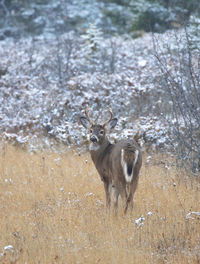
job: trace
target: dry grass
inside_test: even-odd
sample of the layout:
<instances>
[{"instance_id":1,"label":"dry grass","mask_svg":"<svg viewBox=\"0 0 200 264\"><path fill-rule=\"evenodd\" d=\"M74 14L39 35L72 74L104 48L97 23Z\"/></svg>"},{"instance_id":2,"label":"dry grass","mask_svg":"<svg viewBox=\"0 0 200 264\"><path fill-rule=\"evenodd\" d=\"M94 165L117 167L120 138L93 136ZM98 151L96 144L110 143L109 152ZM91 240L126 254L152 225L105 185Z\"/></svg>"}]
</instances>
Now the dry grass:
<instances>
[{"instance_id":1,"label":"dry grass","mask_svg":"<svg viewBox=\"0 0 200 264\"><path fill-rule=\"evenodd\" d=\"M199 203L200 199L200 187L197 178L187 176L177 172L173 168L169 169L159 162L160 158L156 158L158 165L143 166L141 172L139 186L135 196L135 205L133 215L123 216L121 209L117 218L106 212L103 186L88 155L79 156L73 151L62 154L48 151L41 153L31 154L20 149L5 145L1 145L0 151L0 263L64 263L175 263L200 263L200 227L198 217L186 220L186 215L191 211L200 211ZM145 219L141 225L134 222L142 215ZM12 249L3 249L9 245L13 245ZM148 211L153 213L148 215Z\"/></svg>"}]
</instances>

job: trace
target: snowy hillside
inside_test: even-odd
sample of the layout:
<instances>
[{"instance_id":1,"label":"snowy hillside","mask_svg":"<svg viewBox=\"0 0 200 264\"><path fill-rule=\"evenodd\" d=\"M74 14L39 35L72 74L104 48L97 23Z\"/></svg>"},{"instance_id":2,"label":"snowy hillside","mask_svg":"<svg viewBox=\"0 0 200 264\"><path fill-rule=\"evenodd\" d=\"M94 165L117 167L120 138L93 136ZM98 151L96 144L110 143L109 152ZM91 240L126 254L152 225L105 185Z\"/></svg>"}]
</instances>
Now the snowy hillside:
<instances>
[{"instance_id":1,"label":"snowy hillside","mask_svg":"<svg viewBox=\"0 0 200 264\"><path fill-rule=\"evenodd\" d=\"M52 136L71 144L79 144L80 139L80 129L77 122L77 116L88 106L95 111L100 110L102 118L106 118L106 110L111 107L120 120L118 128L119 132L123 127L123 133L132 137L140 129L147 132L148 135L158 143L160 139L166 132L160 120L156 118L155 113L162 91L159 85L160 73L153 53L152 38L151 34L146 34L141 38L134 40L120 37L111 39L99 39L97 50L89 52L85 48L85 39L76 37L72 34L65 34L58 39L56 38L47 40L42 38L32 39L23 39L16 43L7 40L0 42L0 55L1 59L0 66L1 77L0 82L0 120L1 137L11 138L23 143L32 136ZM169 33L165 33L166 41Z\"/></svg>"},{"instance_id":2,"label":"snowy hillside","mask_svg":"<svg viewBox=\"0 0 200 264\"><path fill-rule=\"evenodd\" d=\"M195 103L198 107L198 92L195 85L193 88L197 95L193 94L191 88L192 83L189 83L182 66L178 68L180 61L180 51L187 60L187 54L184 49L187 42L183 31L169 31L163 34L155 34L147 33L137 39L122 36L105 39L98 28L92 25L85 35L78 36L73 33L69 33L56 37L47 39L42 36L33 38L23 39L17 42L8 39L0 42L0 124L1 138L24 145L28 145L35 149L40 146L49 145L52 138L65 143L69 146L76 146L80 147L85 144L86 132L78 123L78 117L88 105L94 119L98 116L100 121L107 118L107 110L110 106L119 121L114 133L114 138L119 138L124 136L133 137L138 131L142 142L148 147L162 147L166 148L170 145L169 132L176 128L177 123L180 133L184 133L188 125L187 120L184 116L180 118L173 114L175 105L179 102L180 94L183 93L184 97L180 103L184 106L185 95L183 91L187 91L186 96L191 96L197 101L192 101L187 104L191 113L189 117L193 123L192 127L197 130L199 117L198 112L200 108L195 107L195 115L193 110ZM179 88L173 98L169 92L169 86ZM191 128L187 133L191 134Z\"/></svg>"}]
</instances>

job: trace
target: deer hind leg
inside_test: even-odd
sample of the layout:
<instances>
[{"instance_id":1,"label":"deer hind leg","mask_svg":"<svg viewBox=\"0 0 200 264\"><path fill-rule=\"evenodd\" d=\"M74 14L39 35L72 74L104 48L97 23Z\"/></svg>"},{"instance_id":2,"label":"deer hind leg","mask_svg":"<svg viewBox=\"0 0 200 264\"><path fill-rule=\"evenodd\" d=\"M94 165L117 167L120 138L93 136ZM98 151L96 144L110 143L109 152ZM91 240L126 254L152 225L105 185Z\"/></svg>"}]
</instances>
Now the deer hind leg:
<instances>
[{"instance_id":1,"label":"deer hind leg","mask_svg":"<svg viewBox=\"0 0 200 264\"><path fill-rule=\"evenodd\" d=\"M122 200L123 204L123 207L126 203L127 199L128 196L127 195L126 185L122 184L121 183L121 187L120 185L118 190Z\"/></svg>"},{"instance_id":2,"label":"deer hind leg","mask_svg":"<svg viewBox=\"0 0 200 264\"><path fill-rule=\"evenodd\" d=\"M138 177L136 177L130 184L129 193L127 198L125 207L124 212L126 215L127 211L127 210L130 204L131 211L132 213L133 207L133 200L134 194L137 188L138 181Z\"/></svg>"},{"instance_id":3,"label":"deer hind leg","mask_svg":"<svg viewBox=\"0 0 200 264\"><path fill-rule=\"evenodd\" d=\"M107 209L110 209L111 201L111 196L112 184L111 183L106 181L105 183L104 181L104 186L106 197L106 205Z\"/></svg>"},{"instance_id":4,"label":"deer hind leg","mask_svg":"<svg viewBox=\"0 0 200 264\"><path fill-rule=\"evenodd\" d=\"M116 216L118 212L118 202L119 192L115 187L114 189L114 211Z\"/></svg>"}]
</instances>

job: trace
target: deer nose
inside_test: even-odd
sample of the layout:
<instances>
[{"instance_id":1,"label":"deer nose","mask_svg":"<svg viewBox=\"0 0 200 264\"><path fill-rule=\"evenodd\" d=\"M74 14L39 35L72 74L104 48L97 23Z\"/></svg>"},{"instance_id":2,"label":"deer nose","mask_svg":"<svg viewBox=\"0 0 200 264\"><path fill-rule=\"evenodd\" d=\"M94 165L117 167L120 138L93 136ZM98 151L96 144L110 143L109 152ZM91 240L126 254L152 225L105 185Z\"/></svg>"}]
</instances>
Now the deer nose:
<instances>
[{"instance_id":1,"label":"deer nose","mask_svg":"<svg viewBox=\"0 0 200 264\"><path fill-rule=\"evenodd\" d=\"M91 136L90 140L94 143L98 141L96 136Z\"/></svg>"}]
</instances>

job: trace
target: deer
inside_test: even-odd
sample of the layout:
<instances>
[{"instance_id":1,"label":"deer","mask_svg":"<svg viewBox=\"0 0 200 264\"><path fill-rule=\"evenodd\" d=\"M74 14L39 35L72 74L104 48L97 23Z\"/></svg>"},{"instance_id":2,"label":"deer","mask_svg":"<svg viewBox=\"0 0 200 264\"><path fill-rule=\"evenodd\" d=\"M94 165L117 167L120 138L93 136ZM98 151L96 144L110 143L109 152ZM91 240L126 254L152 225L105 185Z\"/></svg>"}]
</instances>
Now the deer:
<instances>
[{"instance_id":1,"label":"deer","mask_svg":"<svg viewBox=\"0 0 200 264\"><path fill-rule=\"evenodd\" d=\"M82 126L88 129L90 142L89 147L91 158L101 179L103 182L105 191L106 199L106 206L110 212L111 200L111 195L112 187L114 190L114 210L116 215L118 211L118 198L120 194L124 204L124 214L126 214L129 206L132 212L133 209L133 197L137 187L138 183L140 169L142 165L142 153L140 149L139 144L133 139L122 139L117 142L112 144L108 139L107 135L116 125L118 121L118 118L113 118L113 114L111 109L109 109L109 114L110 116L108 120L102 124L95 122L90 118L89 113L89 108L85 108L85 115L79 116L79 121Z\"/></svg>"}]
</instances>

